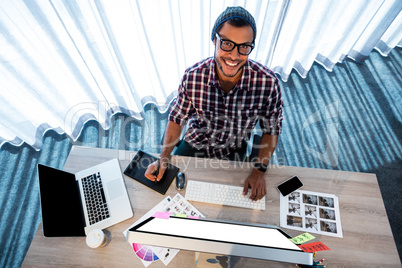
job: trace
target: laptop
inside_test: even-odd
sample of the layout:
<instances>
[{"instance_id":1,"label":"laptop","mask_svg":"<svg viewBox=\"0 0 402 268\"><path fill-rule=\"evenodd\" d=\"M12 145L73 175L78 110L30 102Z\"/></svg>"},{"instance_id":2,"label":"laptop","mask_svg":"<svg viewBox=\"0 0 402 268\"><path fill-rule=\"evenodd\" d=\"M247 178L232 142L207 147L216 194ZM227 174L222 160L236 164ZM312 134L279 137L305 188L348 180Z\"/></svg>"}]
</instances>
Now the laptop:
<instances>
[{"instance_id":1,"label":"laptop","mask_svg":"<svg viewBox=\"0 0 402 268\"><path fill-rule=\"evenodd\" d=\"M132 217L133 213L119 164L117 159L111 160L84 170L74 174L46 166L38 163L39 180L43 233L45 237L59 237L84 236L94 229L103 229L111 226Z\"/></svg>"}]
</instances>

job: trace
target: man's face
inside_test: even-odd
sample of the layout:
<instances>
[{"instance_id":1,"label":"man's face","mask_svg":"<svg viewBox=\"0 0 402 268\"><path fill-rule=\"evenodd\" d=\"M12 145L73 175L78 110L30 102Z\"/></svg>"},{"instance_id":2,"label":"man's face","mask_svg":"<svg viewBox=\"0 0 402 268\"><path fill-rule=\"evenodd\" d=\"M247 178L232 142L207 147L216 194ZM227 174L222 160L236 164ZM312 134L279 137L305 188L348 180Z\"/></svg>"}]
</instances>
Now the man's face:
<instances>
[{"instance_id":1,"label":"man's face","mask_svg":"<svg viewBox=\"0 0 402 268\"><path fill-rule=\"evenodd\" d=\"M242 69L248 58L248 55L241 55L238 51L238 47L234 48L233 50L228 52L224 51L220 48L220 41L216 36L214 40L215 48L215 61L217 65L217 71L220 79L226 81L232 81L236 79L240 78ZM243 27L236 27L231 25L226 21L218 34L220 37L222 39L231 41L237 44L242 44L246 43L252 45L254 35L252 27L248 25Z\"/></svg>"}]
</instances>

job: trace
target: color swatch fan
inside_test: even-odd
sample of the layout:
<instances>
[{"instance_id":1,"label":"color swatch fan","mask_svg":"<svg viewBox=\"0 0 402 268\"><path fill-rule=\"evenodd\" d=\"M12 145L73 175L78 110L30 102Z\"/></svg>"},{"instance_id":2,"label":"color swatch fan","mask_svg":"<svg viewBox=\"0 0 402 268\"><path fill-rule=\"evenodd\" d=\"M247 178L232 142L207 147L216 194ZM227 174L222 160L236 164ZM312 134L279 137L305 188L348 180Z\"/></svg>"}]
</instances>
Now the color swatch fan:
<instances>
[{"instance_id":1,"label":"color swatch fan","mask_svg":"<svg viewBox=\"0 0 402 268\"><path fill-rule=\"evenodd\" d=\"M145 245L133 243L132 245L134 251L139 258L145 261L149 261L150 262L159 260L158 256L153 252L152 247Z\"/></svg>"}]
</instances>

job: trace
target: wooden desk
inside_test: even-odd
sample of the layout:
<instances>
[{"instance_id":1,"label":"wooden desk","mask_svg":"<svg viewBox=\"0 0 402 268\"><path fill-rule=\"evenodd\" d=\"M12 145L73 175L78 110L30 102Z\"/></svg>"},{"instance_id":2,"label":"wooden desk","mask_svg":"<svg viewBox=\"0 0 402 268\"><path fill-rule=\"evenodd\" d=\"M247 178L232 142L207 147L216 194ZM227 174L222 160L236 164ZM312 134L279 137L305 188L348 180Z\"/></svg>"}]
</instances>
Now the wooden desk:
<instances>
[{"instance_id":1,"label":"wooden desk","mask_svg":"<svg viewBox=\"0 0 402 268\"><path fill-rule=\"evenodd\" d=\"M272 166L267 174L268 193L266 197L266 211L260 211L194 202L195 207L209 218L276 225L280 225L279 193L275 187L281 182L293 175L297 174L304 183L303 190L334 194L339 197L340 213L344 239L314 234L316 241L321 241L332 250L317 253L316 259L326 258L325 263L329 267L402 267L392 234L375 174L349 172L282 166ZM84 237L74 238L44 238L41 225L38 229L23 263L22 267L63 267L70 266L93 267L144 267L127 242L122 232L130 226L165 197L129 178L124 177L134 212L134 217L107 229L112 235L112 241L104 248L92 249L87 246ZM181 168L189 179L226 183L241 186L253 166L249 163L242 163L174 156L171 163ZM83 147L73 147L65 165L65 170L75 172L113 158L119 158L122 172L136 153L135 152ZM294 267L294 264L281 263L245 258L231 257L231 267ZM181 250L168 267L194 267L195 252ZM173 196L178 192L172 184L166 195ZM150 267L165 267L162 261L152 263ZM302 232L285 229L290 235L295 236Z\"/></svg>"}]
</instances>

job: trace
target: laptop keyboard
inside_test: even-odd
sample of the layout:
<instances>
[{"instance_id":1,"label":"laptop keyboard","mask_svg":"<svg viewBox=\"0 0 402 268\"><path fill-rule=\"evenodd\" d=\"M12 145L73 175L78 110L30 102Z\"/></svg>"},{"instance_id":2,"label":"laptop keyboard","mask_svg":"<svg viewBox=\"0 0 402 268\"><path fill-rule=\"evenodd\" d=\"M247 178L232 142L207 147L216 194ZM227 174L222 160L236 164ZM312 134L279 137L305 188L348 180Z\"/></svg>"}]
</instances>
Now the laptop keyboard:
<instances>
[{"instance_id":1,"label":"laptop keyboard","mask_svg":"<svg viewBox=\"0 0 402 268\"><path fill-rule=\"evenodd\" d=\"M90 225L94 224L110 217L109 211L106 200L103 186L100 174L99 172L83 178L82 179L82 185L84 193L86 204L88 217Z\"/></svg>"}]
</instances>

